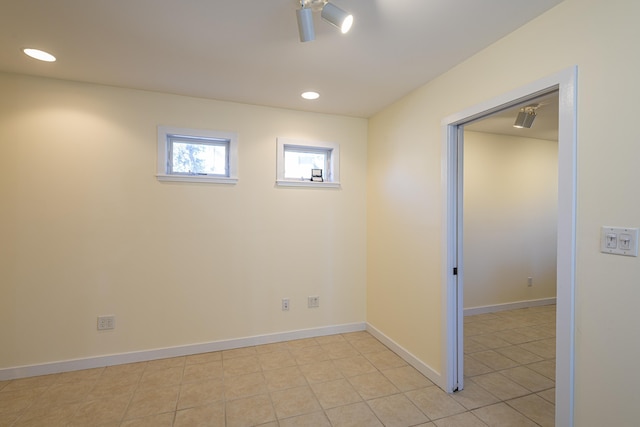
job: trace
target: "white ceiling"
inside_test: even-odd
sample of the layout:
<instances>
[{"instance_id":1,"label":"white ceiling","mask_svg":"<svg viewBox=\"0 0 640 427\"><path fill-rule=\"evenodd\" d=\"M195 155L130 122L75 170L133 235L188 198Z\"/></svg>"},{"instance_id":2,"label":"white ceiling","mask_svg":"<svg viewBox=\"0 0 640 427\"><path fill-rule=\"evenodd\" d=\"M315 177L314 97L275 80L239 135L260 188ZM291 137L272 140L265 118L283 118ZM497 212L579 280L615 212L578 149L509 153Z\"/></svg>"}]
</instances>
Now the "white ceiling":
<instances>
[{"instance_id":1,"label":"white ceiling","mask_svg":"<svg viewBox=\"0 0 640 427\"><path fill-rule=\"evenodd\" d=\"M350 33L343 35L315 14L316 41L299 43L295 11L301 3L292 0L0 0L0 70L4 71L246 103L360 117L368 117L418 87L424 84L557 4L562 0L334 0L336 5L354 14L355 21ZM42 63L26 57L20 50L24 47L34 47L49 51L59 59L54 63ZM304 101L299 96L305 89L321 92L321 98L315 101Z\"/></svg>"}]
</instances>

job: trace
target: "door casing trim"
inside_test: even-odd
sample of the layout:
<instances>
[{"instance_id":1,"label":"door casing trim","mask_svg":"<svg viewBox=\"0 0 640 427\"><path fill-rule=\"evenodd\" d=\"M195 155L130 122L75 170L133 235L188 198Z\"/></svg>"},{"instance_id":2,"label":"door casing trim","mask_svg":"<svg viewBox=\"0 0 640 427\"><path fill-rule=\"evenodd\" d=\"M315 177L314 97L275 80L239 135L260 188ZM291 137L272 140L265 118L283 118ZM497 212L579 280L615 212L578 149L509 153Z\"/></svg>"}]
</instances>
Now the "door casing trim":
<instances>
[{"instance_id":1,"label":"door casing trim","mask_svg":"<svg viewBox=\"0 0 640 427\"><path fill-rule=\"evenodd\" d=\"M453 268L457 266L457 259L461 243L457 231L457 222L462 214L458 210L459 151L461 139L459 135L461 125L509 107L557 90L559 95L558 165L557 295L556 344L556 425L573 427L575 342L575 291L577 156L577 65L569 68L449 116L442 120L442 183L443 187L442 244L443 261L441 267L442 301L442 374L446 392L452 392L458 388L458 374L462 375L462 362L458 361L459 339L459 333L462 329L462 290L458 288L458 279L463 273L460 268L457 276L453 276Z\"/></svg>"}]
</instances>

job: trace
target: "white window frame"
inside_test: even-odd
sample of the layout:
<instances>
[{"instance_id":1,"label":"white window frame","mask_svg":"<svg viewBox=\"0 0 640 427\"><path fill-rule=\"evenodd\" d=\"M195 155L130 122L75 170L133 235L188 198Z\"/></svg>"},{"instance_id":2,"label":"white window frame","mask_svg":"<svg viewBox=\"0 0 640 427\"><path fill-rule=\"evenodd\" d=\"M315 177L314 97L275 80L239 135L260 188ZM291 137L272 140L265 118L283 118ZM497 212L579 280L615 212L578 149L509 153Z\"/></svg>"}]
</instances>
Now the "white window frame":
<instances>
[{"instance_id":1,"label":"white window frame","mask_svg":"<svg viewBox=\"0 0 640 427\"><path fill-rule=\"evenodd\" d=\"M339 144L331 142L309 141L278 137L277 142L276 183L279 186L306 187L315 187L340 188L340 149ZM328 157L328 167L324 174L324 182L315 182L308 180L293 179L285 178L285 152L289 147L297 151L303 151L307 149L311 152L327 151Z\"/></svg>"},{"instance_id":2,"label":"white window frame","mask_svg":"<svg viewBox=\"0 0 640 427\"><path fill-rule=\"evenodd\" d=\"M183 128L163 126L158 126L158 143L157 172L156 176L159 181L198 182L202 183L235 184L238 180L238 140L237 133L233 132ZM169 144L168 139L173 136L183 136L189 138L207 138L228 141L228 176L212 175L197 175L175 174L169 173Z\"/></svg>"}]
</instances>

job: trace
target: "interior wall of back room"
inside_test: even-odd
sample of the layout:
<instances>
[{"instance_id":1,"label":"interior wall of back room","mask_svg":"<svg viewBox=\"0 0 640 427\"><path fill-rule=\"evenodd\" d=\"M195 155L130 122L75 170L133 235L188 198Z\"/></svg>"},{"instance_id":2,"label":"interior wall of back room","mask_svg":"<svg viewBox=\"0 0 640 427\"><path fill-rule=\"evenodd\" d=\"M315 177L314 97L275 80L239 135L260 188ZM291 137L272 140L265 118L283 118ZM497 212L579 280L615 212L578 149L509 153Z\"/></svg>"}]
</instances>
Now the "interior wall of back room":
<instances>
[{"instance_id":1,"label":"interior wall of back room","mask_svg":"<svg viewBox=\"0 0 640 427\"><path fill-rule=\"evenodd\" d=\"M554 298L556 294L556 245L558 178L558 141L551 141L486 133L464 131L464 199L463 206L464 218L463 227L464 305L465 309Z\"/></svg>"}]
</instances>

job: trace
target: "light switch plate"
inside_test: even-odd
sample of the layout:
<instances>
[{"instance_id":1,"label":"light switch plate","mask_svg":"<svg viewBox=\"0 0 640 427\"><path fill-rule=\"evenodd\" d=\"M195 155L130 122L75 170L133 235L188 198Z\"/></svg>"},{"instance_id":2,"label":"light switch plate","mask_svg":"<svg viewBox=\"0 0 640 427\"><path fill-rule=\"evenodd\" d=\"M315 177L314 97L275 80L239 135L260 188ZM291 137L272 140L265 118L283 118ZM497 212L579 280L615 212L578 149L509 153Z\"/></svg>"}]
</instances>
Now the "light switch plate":
<instances>
[{"instance_id":1,"label":"light switch plate","mask_svg":"<svg viewBox=\"0 0 640 427\"><path fill-rule=\"evenodd\" d=\"M603 226L601 229L601 252L605 253L628 256L638 256L638 242L639 228L619 227Z\"/></svg>"}]
</instances>

